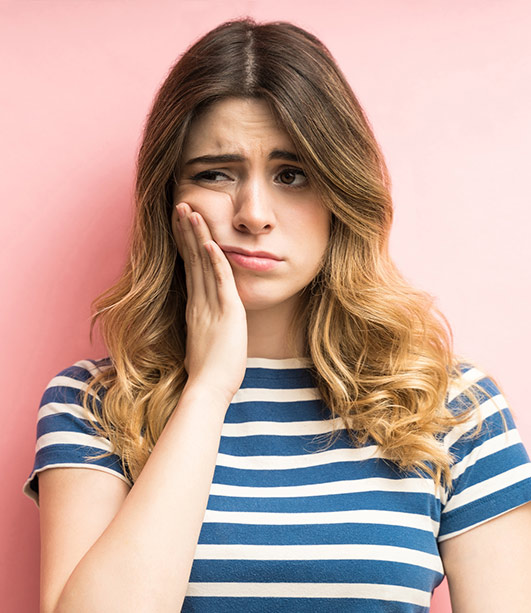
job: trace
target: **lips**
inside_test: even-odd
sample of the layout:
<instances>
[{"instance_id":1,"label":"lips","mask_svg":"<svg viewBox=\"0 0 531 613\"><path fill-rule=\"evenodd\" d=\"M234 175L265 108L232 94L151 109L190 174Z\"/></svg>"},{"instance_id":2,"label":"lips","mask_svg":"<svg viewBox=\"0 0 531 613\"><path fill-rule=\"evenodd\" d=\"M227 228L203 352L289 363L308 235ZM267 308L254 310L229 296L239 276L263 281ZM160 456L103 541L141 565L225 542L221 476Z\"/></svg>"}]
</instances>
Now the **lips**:
<instances>
[{"instance_id":1,"label":"lips","mask_svg":"<svg viewBox=\"0 0 531 613\"><path fill-rule=\"evenodd\" d=\"M234 253L244 255L250 257L261 258L265 258L280 261L281 258L271 253L263 251L251 251L247 250L237 247L220 245L221 249L226 252Z\"/></svg>"},{"instance_id":2,"label":"lips","mask_svg":"<svg viewBox=\"0 0 531 613\"><path fill-rule=\"evenodd\" d=\"M247 269L259 273L267 273L276 269L281 265L281 258L271 253L263 251L248 251L238 247L226 246L220 246L231 263L239 268Z\"/></svg>"}]
</instances>

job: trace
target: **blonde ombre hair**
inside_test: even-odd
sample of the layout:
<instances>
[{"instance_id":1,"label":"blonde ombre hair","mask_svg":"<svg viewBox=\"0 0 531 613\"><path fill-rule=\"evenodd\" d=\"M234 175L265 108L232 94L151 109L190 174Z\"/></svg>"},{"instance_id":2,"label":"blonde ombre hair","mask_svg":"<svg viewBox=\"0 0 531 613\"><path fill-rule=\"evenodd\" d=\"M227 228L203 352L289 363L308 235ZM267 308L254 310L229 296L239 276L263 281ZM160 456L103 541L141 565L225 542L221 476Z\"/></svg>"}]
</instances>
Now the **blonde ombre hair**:
<instances>
[{"instance_id":1,"label":"blonde ombre hair","mask_svg":"<svg viewBox=\"0 0 531 613\"><path fill-rule=\"evenodd\" d=\"M393 214L389 178L383 156L362 107L326 47L310 33L286 22L258 24L249 18L224 23L196 42L171 69L155 99L145 127L137 164L136 209L128 262L119 281L95 301L91 332L98 321L112 365L92 378L84 398L85 408L92 410L95 429L110 440L132 480L136 479L175 407L188 377L184 367L186 333L185 322L186 288L184 270L171 230L174 186L178 180L184 141L194 118L217 101L229 97L264 99L292 140L309 179L332 214L330 239L320 272L301 294L300 308L293 320L292 331L302 328L315 382L333 418L340 417L355 446L375 442L387 458L405 471L431 475L437 484L450 482L451 457L441 443L441 434L469 416L479 399L473 384L464 393L473 403L459 411L449 411L445 402L451 381L460 377L459 358L454 354L451 328L429 294L410 287L387 254ZM105 392L98 408L95 393Z\"/></svg>"}]
</instances>

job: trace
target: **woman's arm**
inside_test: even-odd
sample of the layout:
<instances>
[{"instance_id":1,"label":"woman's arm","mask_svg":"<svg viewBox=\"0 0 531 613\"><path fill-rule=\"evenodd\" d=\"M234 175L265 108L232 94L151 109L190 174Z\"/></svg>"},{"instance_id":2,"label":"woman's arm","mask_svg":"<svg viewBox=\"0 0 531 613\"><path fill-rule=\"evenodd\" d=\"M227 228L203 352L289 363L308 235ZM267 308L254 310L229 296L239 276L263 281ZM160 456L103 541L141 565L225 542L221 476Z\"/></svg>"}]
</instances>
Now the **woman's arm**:
<instances>
[{"instance_id":1,"label":"woman's arm","mask_svg":"<svg viewBox=\"0 0 531 613\"><path fill-rule=\"evenodd\" d=\"M527 503L464 533L440 543L440 551L449 585L453 613L527 613L531 606L531 581L529 575L531 571L531 503Z\"/></svg>"},{"instance_id":2,"label":"woman's arm","mask_svg":"<svg viewBox=\"0 0 531 613\"><path fill-rule=\"evenodd\" d=\"M177 407L134 486L127 495L127 484L112 475L89 469L50 469L42 473L40 483L42 550L42 579L41 600L43 613L55 612L98 613L126 611L159 612L180 610L183 601L211 484L224 416L229 400L192 387L183 394Z\"/></svg>"},{"instance_id":3,"label":"woman's arm","mask_svg":"<svg viewBox=\"0 0 531 613\"><path fill-rule=\"evenodd\" d=\"M43 613L172 612L180 610L185 594L212 481L223 423L226 411L244 376L247 352L247 327L245 310L238 294L230 265L223 252L213 241L204 220L186 204L180 204L184 216L174 222L177 244L184 261L187 289L187 339L185 364L188 380L177 405L136 482L127 494L127 486L114 476L87 469L48 469L41 474L40 489L42 552L42 575L41 598ZM209 241L213 248L209 257L203 245ZM191 225L190 217L199 223Z\"/></svg>"}]
</instances>

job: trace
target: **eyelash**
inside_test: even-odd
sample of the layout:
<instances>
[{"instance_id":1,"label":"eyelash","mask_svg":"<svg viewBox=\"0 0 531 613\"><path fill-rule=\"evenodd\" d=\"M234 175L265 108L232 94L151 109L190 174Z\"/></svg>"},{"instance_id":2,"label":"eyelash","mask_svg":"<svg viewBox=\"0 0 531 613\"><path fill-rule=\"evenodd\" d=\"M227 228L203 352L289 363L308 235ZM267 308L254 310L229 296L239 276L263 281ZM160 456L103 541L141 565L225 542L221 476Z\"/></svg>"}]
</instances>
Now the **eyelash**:
<instances>
[{"instance_id":1,"label":"eyelash","mask_svg":"<svg viewBox=\"0 0 531 613\"><path fill-rule=\"evenodd\" d=\"M219 182L214 179L208 177L214 175L221 175L227 177L223 172L215 170L205 170L207 171L202 171L189 178L193 181L205 181L210 183L214 183ZM293 167L289 167L281 170L277 175L278 176L287 173L293 173L299 176L302 176L306 178L306 176L303 170L299 168ZM307 180L301 185L292 185L288 183L282 184L285 188L286 187L293 189L299 189L303 188L307 186Z\"/></svg>"}]
</instances>

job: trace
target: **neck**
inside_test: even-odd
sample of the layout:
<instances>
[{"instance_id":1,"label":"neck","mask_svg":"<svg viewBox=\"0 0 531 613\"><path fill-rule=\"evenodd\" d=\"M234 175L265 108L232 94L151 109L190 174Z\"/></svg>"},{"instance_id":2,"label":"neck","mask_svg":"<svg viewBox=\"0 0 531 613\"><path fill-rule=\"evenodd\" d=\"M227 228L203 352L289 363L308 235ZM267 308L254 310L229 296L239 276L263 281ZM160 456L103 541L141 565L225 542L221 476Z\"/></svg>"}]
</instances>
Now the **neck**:
<instances>
[{"instance_id":1,"label":"neck","mask_svg":"<svg viewBox=\"0 0 531 613\"><path fill-rule=\"evenodd\" d=\"M275 359L284 359L298 357L305 357L306 351L304 347L302 330L298 330L293 346L288 346L289 323L293 314L294 303L285 302L268 309L260 310L247 310L248 339L248 357L257 357Z\"/></svg>"}]
</instances>

